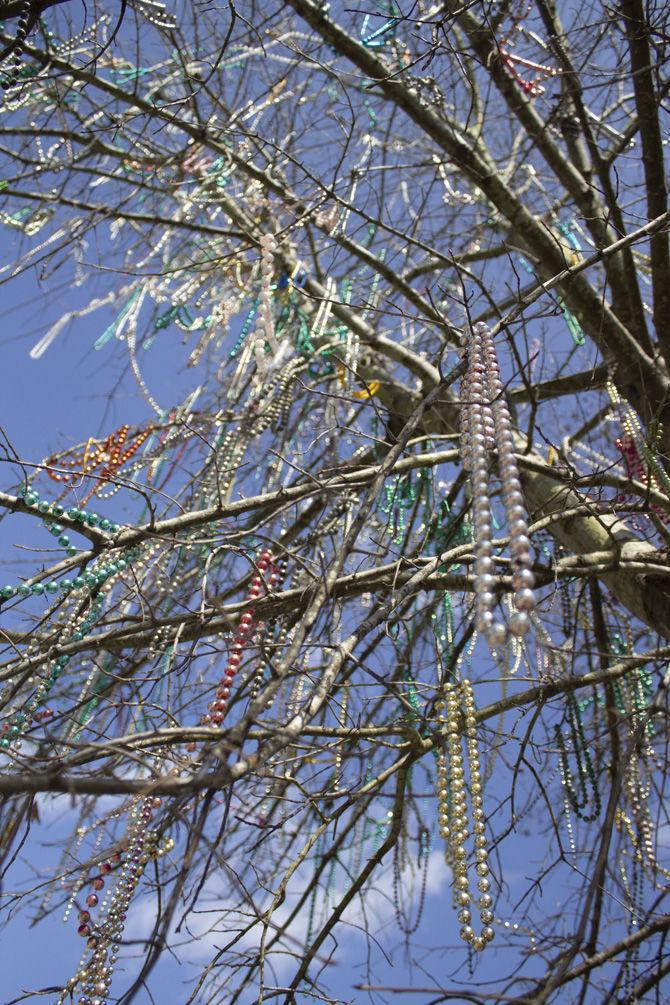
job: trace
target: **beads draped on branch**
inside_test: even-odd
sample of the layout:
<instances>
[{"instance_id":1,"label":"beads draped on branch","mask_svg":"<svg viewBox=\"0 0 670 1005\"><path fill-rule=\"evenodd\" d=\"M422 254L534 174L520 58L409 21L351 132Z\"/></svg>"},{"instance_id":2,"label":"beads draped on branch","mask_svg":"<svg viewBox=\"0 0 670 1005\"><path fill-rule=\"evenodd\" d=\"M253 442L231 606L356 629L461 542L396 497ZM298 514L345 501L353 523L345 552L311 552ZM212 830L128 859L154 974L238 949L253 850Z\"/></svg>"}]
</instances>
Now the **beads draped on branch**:
<instances>
[{"instance_id":1,"label":"beads draped on branch","mask_svg":"<svg viewBox=\"0 0 670 1005\"><path fill-rule=\"evenodd\" d=\"M514 440L510 416L504 397L495 347L488 327L481 323L473 326L467 338L466 353L467 369L461 386L461 448L464 467L469 474L472 495L475 559L476 629L485 636L492 649L506 642L508 631L504 623L495 620L493 611L496 604L492 533L490 452L496 450L502 497L509 533L515 610L509 618L509 632L516 636L524 636L530 628L530 613L537 604L532 589L534 579L531 569L530 543L524 501L514 450Z\"/></svg>"},{"instance_id":2,"label":"beads draped on branch","mask_svg":"<svg viewBox=\"0 0 670 1005\"><path fill-rule=\"evenodd\" d=\"M279 352L279 345L275 334L272 299L272 279L274 271L274 255L277 246L274 236L270 234L265 234L260 238L261 252L261 279L260 300L254 336L254 351L259 378L262 380L268 372L269 367L266 350L268 344L273 353Z\"/></svg>"}]
</instances>

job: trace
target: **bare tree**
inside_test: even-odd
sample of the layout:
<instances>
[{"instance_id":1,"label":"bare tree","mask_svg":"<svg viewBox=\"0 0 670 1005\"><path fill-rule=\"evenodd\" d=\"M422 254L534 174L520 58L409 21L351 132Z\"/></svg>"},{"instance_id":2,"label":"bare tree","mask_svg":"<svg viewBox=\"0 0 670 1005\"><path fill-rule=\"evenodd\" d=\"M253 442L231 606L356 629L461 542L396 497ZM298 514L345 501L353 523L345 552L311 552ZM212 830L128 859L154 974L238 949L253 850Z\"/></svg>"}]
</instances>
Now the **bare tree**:
<instances>
[{"instance_id":1,"label":"bare tree","mask_svg":"<svg viewBox=\"0 0 670 1005\"><path fill-rule=\"evenodd\" d=\"M670 17L661 4L374 0L360 6L315 1L81 4L1 2L0 223L21 235L20 251L0 272L4 284L24 273L71 290L60 318L41 332L29 355L74 351L63 338L128 361L147 421L82 435L78 448L45 441L43 457L21 457L4 441L1 504L15 541L32 541L26 514L46 524L60 549L22 558L2 589L0 852L9 875L27 846L35 871L4 896L7 936L19 909L44 924L64 910L83 954L78 966L55 960L52 987L6 993L15 1002L47 994L57 1003L144 1002L168 954L207 937L212 955L178 1004L360 1000L556 1003L662 1002L668 973L667 661L670 654L670 265L666 168ZM439 950L423 951L421 922L428 870L445 861L448 880ZM46 879L40 865L40 806L70 796L60 860ZM332 989L339 939L353 925L366 941L368 961L351 973L349 997ZM145 376L146 361L161 351L192 379L188 394L164 401ZM411 987L376 982L375 963L392 944L403 944L414 967ZM114 968L138 947L125 926L139 903L151 903L155 923L141 934L142 964L131 981ZM523 890L506 878L526 855ZM370 920L382 895L383 933Z\"/></svg>"}]
</instances>

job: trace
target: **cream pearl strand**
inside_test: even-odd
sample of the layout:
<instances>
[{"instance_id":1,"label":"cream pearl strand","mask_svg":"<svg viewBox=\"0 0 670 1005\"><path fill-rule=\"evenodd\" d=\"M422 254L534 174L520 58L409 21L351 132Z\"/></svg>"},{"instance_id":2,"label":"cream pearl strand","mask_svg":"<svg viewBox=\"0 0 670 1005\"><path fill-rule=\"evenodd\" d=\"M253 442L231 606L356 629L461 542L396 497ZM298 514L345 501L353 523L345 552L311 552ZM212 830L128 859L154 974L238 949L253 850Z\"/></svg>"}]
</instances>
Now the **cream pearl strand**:
<instances>
[{"instance_id":1,"label":"cream pearl strand","mask_svg":"<svg viewBox=\"0 0 670 1005\"><path fill-rule=\"evenodd\" d=\"M467 369L462 383L461 444L464 468L469 472L473 504L473 521L475 541L475 558L476 630L484 634L492 649L503 645L507 639L508 631L504 623L495 620L493 612L496 603L492 535L492 520L488 463L488 450L497 449L499 472L510 540L514 611L509 618L509 632L514 636L524 636L530 628L530 614L537 605L533 591L534 577L531 570L530 543L524 502L515 455L511 420L504 396L495 347L488 327L481 323L473 326L469 334L466 347Z\"/></svg>"},{"instance_id":2,"label":"cream pearl strand","mask_svg":"<svg viewBox=\"0 0 670 1005\"><path fill-rule=\"evenodd\" d=\"M474 695L469 680L463 680L460 685L447 684L444 689L444 700L436 703L439 720L446 734L446 746L438 752L438 820L440 833L447 844L447 857L453 872L454 900L460 925L460 938L466 942L477 952L481 952L494 938L495 934L491 924L494 918L487 858L480 763L477 744ZM468 872L466 841L469 837L460 722L462 714L470 772L472 830L474 837L475 870L479 895L477 902L482 929L480 935L476 935L472 922L471 904L473 900Z\"/></svg>"}]
</instances>

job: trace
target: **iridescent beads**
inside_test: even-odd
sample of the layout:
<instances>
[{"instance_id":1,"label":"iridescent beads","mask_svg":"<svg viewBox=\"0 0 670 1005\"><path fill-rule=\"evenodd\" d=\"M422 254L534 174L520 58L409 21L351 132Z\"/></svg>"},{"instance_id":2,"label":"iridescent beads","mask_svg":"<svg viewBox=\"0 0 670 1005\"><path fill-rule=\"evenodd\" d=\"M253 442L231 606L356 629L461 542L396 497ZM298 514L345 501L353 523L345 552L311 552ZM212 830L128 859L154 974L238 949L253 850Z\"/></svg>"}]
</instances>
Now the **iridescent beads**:
<instances>
[{"instance_id":1,"label":"iridescent beads","mask_svg":"<svg viewBox=\"0 0 670 1005\"><path fill-rule=\"evenodd\" d=\"M476 629L485 636L492 649L504 645L508 630L503 622L495 620L493 612L496 604L492 535L491 491L489 465L490 453L497 450L498 470L510 541L514 611L509 620L509 631L514 636L524 636L530 628L530 613L536 606L526 514L514 449L514 439L511 421L505 400L495 348L488 326L476 323L469 334L466 350L467 366L461 389L461 447L464 467L469 472L472 496L475 561L474 591L476 595Z\"/></svg>"},{"instance_id":2,"label":"iridescent beads","mask_svg":"<svg viewBox=\"0 0 670 1005\"><path fill-rule=\"evenodd\" d=\"M474 695L469 680L463 680L460 685L446 684L444 691L444 700L436 703L437 716L445 735L445 746L438 751L437 774L438 821L440 833L447 845L447 859L452 869L454 904L460 924L460 937L479 953L494 939L492 902L486 844L480 763L477 743ZM472 898L466 842L469 837L462 732L465 736L470 778L472 831L474 848L474 867L478 892L477 905L482 928L478 936L472 926Z\"/></svg>"}]
</instances>

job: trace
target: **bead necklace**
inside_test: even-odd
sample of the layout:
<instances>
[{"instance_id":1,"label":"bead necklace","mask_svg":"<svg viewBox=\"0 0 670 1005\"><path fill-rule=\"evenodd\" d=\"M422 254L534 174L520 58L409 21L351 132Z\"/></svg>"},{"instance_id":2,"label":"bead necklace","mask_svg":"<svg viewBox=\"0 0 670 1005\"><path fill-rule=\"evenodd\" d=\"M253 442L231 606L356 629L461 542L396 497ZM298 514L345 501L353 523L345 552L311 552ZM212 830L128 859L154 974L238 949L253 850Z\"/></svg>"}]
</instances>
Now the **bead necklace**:
<instances>
[{"instance_id":1,"label":"bead necklace","mask_svg":"<svg viewBox=\"0 0 670 1005\"><path fill-rule=\"evenodd\" d=\"M276 632L272 645L276 654L280 653L286 642L288 631L288 627L284 619L270 621L268 628L268 636L272 636ZM263 684L266 663L261 659L250 681L249 699L252 703L257 697ZM288 562L285 556L276 563L277 577L273 589L280 589L283 585L286 578ZM277 657L272 655L267 662L271 667ZM270 708L274 699L270 699L266 707Z\"/></svg>"},{"instance_id":2,"label":"bead necklace","mask_svg":"<svg viewBox=\"0 0 670 1005\"><path fill-rule=\"evenodd\" d=\"M142 14L147 21L156 27L174 30L178 27L174 15L168 12L164 4L155 0L135 0L134 6L138 12Z\"/></svg>"},{"instance_id":3,"label":"bead necklace","mask_svg":"<svg viewBox=\"0 0 670 1005\"><path fill-rule=\"evenodd\" d=\"M11 61L8 70L0 65L0 70L6 75L0 84L0 87L5 91L12 87L16 82L20 70L22 57L29 26L29 21L32 5L31 0L23 0L18 16L18 20L12 50L6 58L7 62Z\"/></svg>"},{"instance_id":4,"label":"bead necklace","mask_svg":"<svg viewBox=\"0 0 670 1005\"><path fill-rule=\"evenodd\" d=\"M146 797L133 806L124 842L126 851L119 867L115 885L102 907L96 924L92 926L89 910L82 911L79 915L79 932L87 938L87 948L74 976L69 980L57 999L57 1005L64 1005L65 1000L79 986L80 992L79 1005L104 1005L104 1000L108 997L129 906L145 867L151 856L156 844L156 833L147 830L154 809L161 805L161 800L156 797ZM98 896L93 892L86 898L87 907L97 906Z\"/></svg>"},{"instance_id":5,"label":"bead necklace","mask_svg":"<svg viewBox=\"0 0 670 1005\"><path fill-rule=\"evenodd\" d=\"M590 748L585 736L581 711L572 694L568 694L566 700L573 752L576 758L579 793L576 791L569 765L565 740L559 724L554 725L554 733L558 749L562 783L567 797L575 813L586 822L593 822L600 814L602 806L597 783L597 778L591 757ZM592 793L593 811L589 813L584 810L591 800L587 790L587 780Z\"/></svg>"},{"instance_id":6,"label":"bead necklace","mask_svg":"<svg viewBox=\"0 0 670 1005\"><path fill-rule=\"evenodd\" d=\"M649 484L652 489L659 491L658 481L653 472L649 476L638 450L634 437L629 430L625 430L621 437L617 438L616 445L622 455L628 477L644 484ZM658 517L663 520L669 519L667 513L655 503L650 503L650 509ZM617 502L625 502L628 497L625 493L620 493L617 498Z\"/></svg>"},{"instance_id":7,"label":"bead necklace","mask_svg":"<svg viewBox=\"0 0 670 1005\"><path fill-rule=\"evenodd\" d=\"M515 43L512 37L512 32L525 33L523 22L530 12L532 4L530 0L524 10L513 15L511 25L505 36L498 42L497 49L504 65L516 83L527 97L534 98L544 94L545 89L542 85L545 80L557 76L560 72L557 68L544 65L518 55L512 52ZM524 77L517 67L533 71L533 76L528 79ZM532 36L535 42L539 41L536 36Z\"/></svg>"},{"instance_id":8,"label":"bead necklace","mask_svg":"<svg viewBox=\"0 0 670 1005\"><path fill-rule=\"evenodd\" d=\"M499 474L510 539L513 594L515 611L509 619L509 632L516 636L524 636L530 628L530 614L537 604L532 589L534 578L531 569L530 544L524 502L514 450L514 440L511 421L505 400L495 348L488 327L484 324L475 324L469 332L466 348L467 369L461 387L461 448L464 467L469 474L472 495L475 562L474 591L476 595L476 629L484 635L492 649L503 645L507 638L507 630L504 623L494 620L493 609L496 603L492 536L492 521L488 451L497 449Z\"/></svg>"},{"instance_id":9,"label":"bead necklace","mask_svg":"<svg viewBox=\"0 0 670 1005\"><path fill-rule=\"evenodd\" d=\"M248 645L252 631L256 603L264 588L266 594L272 591L281 574L270 549L265 549L260 553L256 566L257 570L250 583L247 598L249 606L241 615L235 633L224 672L215 694L215 698L208 704L208 712L201 717L201 725L211 725L220 726L223 721L227 708L233 681L238 672L244 649Z\"/></svg>"},{"instance_id":10,"label":"bead necklace","mask_svg":"<svg viewBox=\"0 0 670 1005\"><path fill-rule=\"evenodd\" d=\"M276 338L274 325L272 301L272 279L274 271L274 257L277 247L276 240L272 234L265 234L260 238L261 254L261 282L259 304L256 327L253 338L254 352L257 370L257 380L262 383L268 372L269 366L267 358L267 351L268 347L275 355L279 350L279 344Z\"/></svg>"},{"instance_id":11,"label":"bead necklace","mask_svg":"<svg viewBox=\"0 0 670 1005\"><path fill-rule=\"evenodd\" d=\"M619 393L612 380L608 379L606 386L609 396L615 411L619 417L623 430L634 444L649 468L653 486L661 486L664 493L670 496L670 478L648 443L641 423L636 413L630 405ZM652 439L656 443L662 432L662 428L659 424L656 430L656 434Z\"/></svg>"},{"instance_id":12,"label":"bead necklace","mask_svg":"<svg viewBox=\"0 0 670 1005\"><path fill-rule=\"evenodd\" d=\"M460 684L446 684L444 688L444 700L439 700L435 706L446 742L439 750L437 764L438 823L440 833L447 845L447 859L453 871L453 893L458 919L461 924L460 937L477 952L481 952L494 938L492 904L486 842L479 754L476 736L476 725L474 695L470 682L464 679ZM473 901L468 872L466 841L468 837L467 804L462 751L461 716L463 721L470 775L472 831L474 835L474 870L477 876L477 888L480 894L477 903L483 928L478 936L471 925L472 915L470 908Z\"/></svg>"},{"instance_id":13,"label":"bead necklace","mask_svg":"<svg viewBox=\"0 0 670 1005\"><path fill-rule=\"evenodd\" d=\"M154 430L152 425L136 433L127 444L130 427L124 424L102 441L89 440L82 451L67 451L60 455L53 455L45 461L48 477L69 487L81 481L84 476L90 475L100 469L96 478L106 481L113 479L118 471L137 451ZM87 494L80 505L84 506L97 491L97 483Z\"/></svg>"},{"instance_id":14,"label":"bead necklace","mask_svg":"<svg viewBox=\"0 0 670 1005\"><path fill-rule=\"evenodd\" d=\"M401 932L407 936L414 934L418 929L424 912L427 883L428 868L430 853L430 835L426 827L421 827L419 836L418 870L420 870L420 886L416 916L412 924L408 921L404 907L401 903L401 891L404 885L401 881L401 871L399 841L394 847L393 872L394 909L398 926Z\"/></svg>"}]
</instances>

